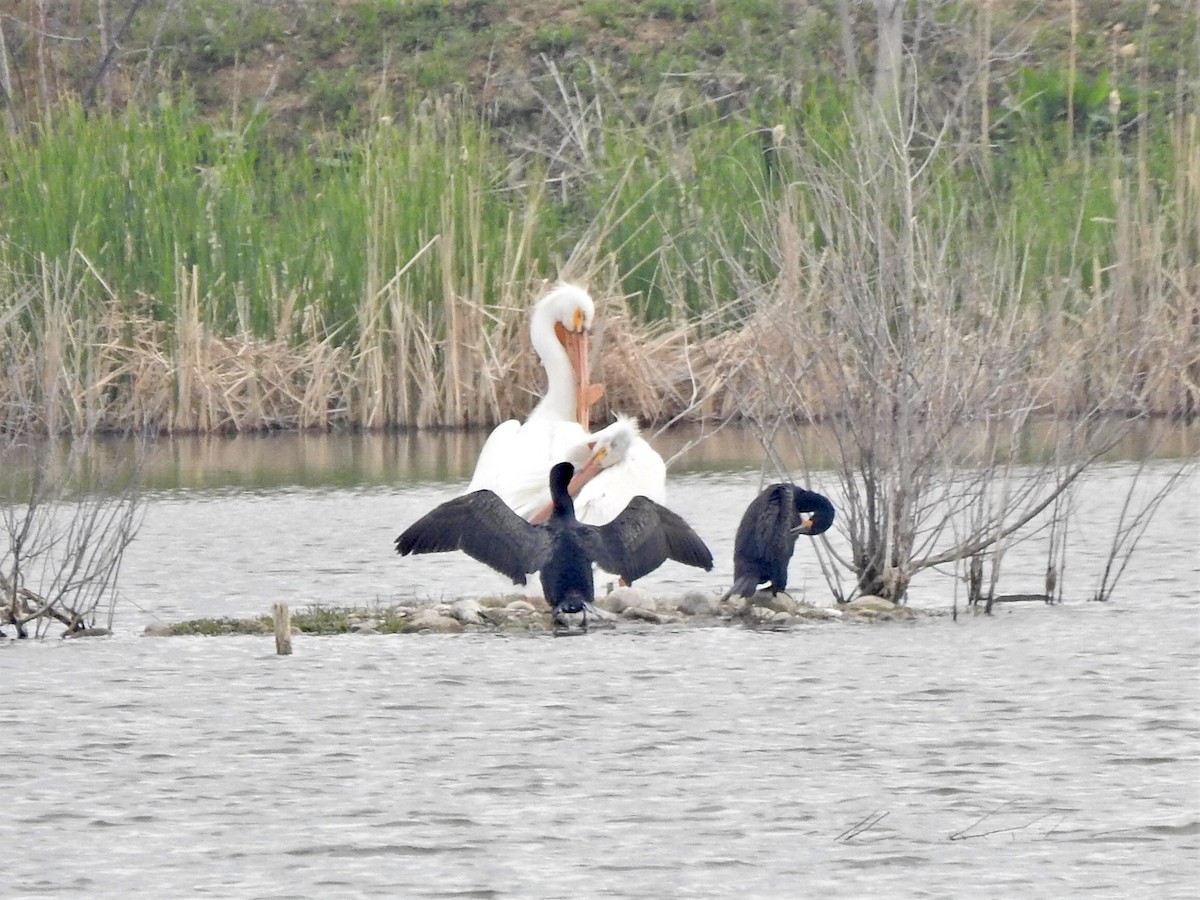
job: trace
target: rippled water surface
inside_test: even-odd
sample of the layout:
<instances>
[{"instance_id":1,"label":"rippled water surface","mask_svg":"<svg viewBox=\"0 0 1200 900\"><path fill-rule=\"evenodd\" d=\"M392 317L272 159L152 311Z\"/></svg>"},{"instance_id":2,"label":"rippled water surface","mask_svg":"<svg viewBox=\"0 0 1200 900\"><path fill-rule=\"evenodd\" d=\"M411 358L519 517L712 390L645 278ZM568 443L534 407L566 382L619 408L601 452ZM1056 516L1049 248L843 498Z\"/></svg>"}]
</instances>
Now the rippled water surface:
<instances>
[{"instance_id":1,"label":"rippled water surface","mask_svg":"<svg viewBox=\"0 0 1200 900\"><path fill-rule=\"evenodd\" d=\"M0 675L10 700L0 707L6 777L0 809L0 896L441 897L1193 897L1200 874L1200 611L1196 606L1200 510L1194 483L1171 497L1111 603L1085 602L1106 548L1107 503L1097 492L1081 499L1079 541L1068 566L1067 604L1013 604L991 618L942 616L881 626L815 625L775 633L720 627L601 631L570 638L482 635L297 637L292 657L276 657L271 638L144 638L139 631L152 621L265 612L273 601L355 604L404 596L473 595L507 588L489 569L449 556L399 560L389 542L414 516L462 488L454 482L240 490L164 489L153 494L142 533L130 549L114 638L0 644ZM726 588L735 520L759 483L744 472L684 474L671 479L671 502L711 544L718 563L712 574L665 567L644 585L653 592ZM797 594L824 605L829 592L803 542L791 567ZM1014 550L1007 590L1036 589L1045 557L1034 547ZM914 586L913 605L942 610L954 599L954 580L934 575Z\"/></svg>"}]
</instances>

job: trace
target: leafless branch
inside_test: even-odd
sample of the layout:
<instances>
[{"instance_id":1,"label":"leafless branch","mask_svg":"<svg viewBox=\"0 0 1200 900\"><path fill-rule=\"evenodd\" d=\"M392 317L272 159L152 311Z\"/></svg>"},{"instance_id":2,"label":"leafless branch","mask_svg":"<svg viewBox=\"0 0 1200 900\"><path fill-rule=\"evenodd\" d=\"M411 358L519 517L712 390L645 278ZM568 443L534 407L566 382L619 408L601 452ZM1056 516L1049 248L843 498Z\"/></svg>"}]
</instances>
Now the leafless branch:
<instances>
[{"instance_id":1,"label":"leafless branch","mask_svg":"<svg viewBox=\"0 0 1200 900\"><path fill-rule=\"evenodd\" d=\"M889 811L880 812L876 811L869 814L861 820L844 831L835 838L835 841L849 842L871 829L889 815Z\"/></svg>"},{"instance_id":2,"label":"leafless branch","mask_svg":"<svg viewBox=\"0 0 1200 900\"><path fill-rule=\"evenodd\" d=\"M949 837L950 841L964 840L990 836L995 834L1010 833L1026 829L1051 816L1053 813L1047 812L1021 824L1008 827L994 828L985 831L973 832L972 829L996 815L1017 801L1007 801L996 808L986 813L962 830L952 833Z\"/></svg>"},{"instance_id":3,"label":"leafless branch","mask_svg":"<svg viewBox=\"0 0 1200 900\"><path fill-rule=\"evenodd\" d=\"M37 634L42 634L50 620L58 620L70 631L95 627L97 613L106 601L111 606L124 551L137 533L141 516L135 459L131 470L100 475L87 442L81 439L64 452L57 441L21 443L8 439L0 448L0 592L3 621L15 625L19 637L27 636L26 624L33 623Z\"/></svg>"},{"instance_id":4,"label":"leafless branch","mask_svg":"<svg viewBox=\"0 0 1200 900\"><path fill-rule=\"evenodd\" d=\"M121 41L127 33L135 16L146 0L133 0L125 18L117 32L113 35L109 44L105 49L105 54L100 64L82 93L82 101L85 109L89 109L94 105L97 90L115 60L117 51Z\"/></svg>"}]
</instances>

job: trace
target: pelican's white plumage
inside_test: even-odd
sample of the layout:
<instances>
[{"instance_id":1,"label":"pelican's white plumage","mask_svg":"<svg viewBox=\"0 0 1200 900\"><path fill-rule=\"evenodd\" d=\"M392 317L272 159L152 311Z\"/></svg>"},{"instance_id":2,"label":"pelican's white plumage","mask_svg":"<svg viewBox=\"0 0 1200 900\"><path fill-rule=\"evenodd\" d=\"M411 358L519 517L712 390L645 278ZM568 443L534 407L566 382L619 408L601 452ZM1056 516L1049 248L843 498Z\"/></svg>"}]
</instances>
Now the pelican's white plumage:
<instances>
[{"instance_id":1,"label":"pelican's white plumage","mask_svg":"<svg viewBox=\"0 0 1200 900\"><path fill-rule=\"evenodd\" d=\"M527 519L550 501L547 474L553 465L569 458L573 450L590 439L581 419L586 420L585 400L587 355L586 342L595 314L594 301L584 288L561 282L534 306L530 321L530 339L547 375L547 391L523 423L511 419L495 427L481 451L468 491L487 488L499 495L509 507ZM575 347L575 359L567 347Z\"/></svg>"},{"instance_id":2,"label":"pelican's white plumage","mask_svg":"<svg viewBox=\"0 0 1200 900\"><path fill-rule=\"evenodd\" d=\"M591 435L590 442L591 458L578 477L581 483L574 501L577 519L588 524L599 525L612 521L626 506L634 496L643 495L660 504L666 503L666 467L662 458L641 435L636 418L618 415L615 422ZM594 475L589 469L595 466Z\"/></svg>"}]
</instances>

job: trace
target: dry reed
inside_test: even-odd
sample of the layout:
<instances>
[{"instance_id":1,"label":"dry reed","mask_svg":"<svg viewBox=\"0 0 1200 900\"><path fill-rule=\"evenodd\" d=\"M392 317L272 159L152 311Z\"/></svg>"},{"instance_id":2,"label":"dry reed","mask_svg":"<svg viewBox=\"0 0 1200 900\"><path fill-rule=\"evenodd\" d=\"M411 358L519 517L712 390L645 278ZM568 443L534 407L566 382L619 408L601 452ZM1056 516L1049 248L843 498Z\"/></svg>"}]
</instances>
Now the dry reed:
<instances>
[{"instance_id":1,"label":"dry reed","mask_svg":"<svg viewBox=\"0 0 1200 900\"><path fill-rule=\"evenodd\" d=\"M482 427L527 413L545 384L527 337L528 309L545 288L530 249L539 196L533 193L520 220L509 221L500 254L447 203L439 212L439 230L404 264L388 271L380 247L370 253L364 292L355 309L355 342L343 345L317 305L294 293L270 299L276 314L274 338L220 331L204 285L213 273L178 267L169 323L153 317L154 297L120 298L81 252L40 260L35 268L0 265L0 428L9 433L223 433L286 429ZM1178 175L1163 197L1137 154L1114 168L1110 181L1116 209L1109 255L1085 261L1099 276L1087 287L1077 271L1031 296L1021 296L1021 253L1013 251L1012 271L973 279L960 273L989 267L958 263L959 282L936 290L966 305L922 337L943 366L978 366L978 355L956 353L971 342L991 341L997 354L1018 353L1035 412L1060 416L1107 413L1195 417L1200 404L1200 131L1195 114L1178 118L1172 135ZM713 324L727 309L645 324L622 295L615 261L600 252L610 224L600 223L562 268L590 285L599 305L592 377L608 389L596 421L621 411L645 422L820 419L847 414L830 400L867 391L879 360L855 355L840 333L856 304L875 302L861 275L812 239L811 223L826 199L787 196L763 239L779 263L770 282L739 272L741 320L732 327ZM408 271L432 263L439 271L440 297L416 297ZM837 230L848 254L866 258L871 248L843 228ZM380 224L372 240L403 245L395 231ZM994 331L999 309L1009 309L1007 331ZM962 402L949 394L928 399L934 405ZM926 279L943 277L932 260Z\"/></svg>"},{"instance_id":2,"label":"dry reed","mask_svg":"<svg viewBox=\"0 0 1200 900\"><path fill-rule=\"evenodd\" d=\"M99 299L88 321L61 314L61 304L48 303L36 337L18 322L34 305L12 303L0 321L5 350L0 382L0 429L12 433L234 433L286 429L482 426L526 414L544 389L544 377L528 343L527 313L538 292L531 285L509 304L487 307L460 296L445 297L446 319L429 307L423 314L392 297L386 324L370 323L356 349L338 346L310 318L300 341L217 335L200 320L195 273L181 273L177 320L172 328L145 315L130 317L114 299ZM867 375L870 359L847 359L831 311L841 302L818 270L803 285L809 309L801 316L781 286L763 290L741 326L706 338L697 322L639 324L621 296L598 291L601 312L592 377L607 389L595 413L598 422L617 412L638 416L646 424L671 421L820 420L837 414L829 399L866 388L833 381ZM1081 298L1064 299L1044 313L1026 309L1021 329L1040 338L1026 360L1041 412L1062 416L1093 412L1190 415L1200 406L1200 320L1193 267L1165 274L1136 298L1106 290L1090 297L1086 316L1071 311ZM47 264L39 294L53 299L67 274Z\"/></svg>"}]
</instances>

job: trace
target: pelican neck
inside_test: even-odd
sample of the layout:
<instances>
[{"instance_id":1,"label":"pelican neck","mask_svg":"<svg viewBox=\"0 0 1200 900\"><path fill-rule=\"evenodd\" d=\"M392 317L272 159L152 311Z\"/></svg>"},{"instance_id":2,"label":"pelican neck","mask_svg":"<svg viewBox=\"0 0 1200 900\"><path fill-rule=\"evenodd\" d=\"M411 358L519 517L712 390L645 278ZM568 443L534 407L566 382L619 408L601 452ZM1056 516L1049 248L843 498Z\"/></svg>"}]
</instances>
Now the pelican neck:
<instances>
[{"instance_id":1,"label":"pelican neck","mask_svg":"<svg viewBox=\"0 0 1200 900\"><path fill-rule=\"evenodd\" d=\"M547 376L547 386L544 396L531 413L529 418L549 418L566 421L576 419L576 377L566 350L555 335L555 317L550 304L543 303L535 309L531 318L530 330L531 342L542 364Z\"/></svg>"}]
</instances>

